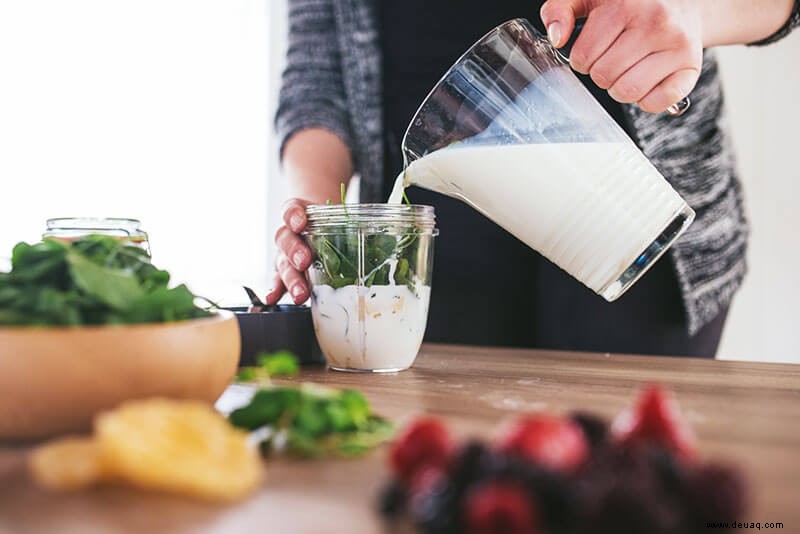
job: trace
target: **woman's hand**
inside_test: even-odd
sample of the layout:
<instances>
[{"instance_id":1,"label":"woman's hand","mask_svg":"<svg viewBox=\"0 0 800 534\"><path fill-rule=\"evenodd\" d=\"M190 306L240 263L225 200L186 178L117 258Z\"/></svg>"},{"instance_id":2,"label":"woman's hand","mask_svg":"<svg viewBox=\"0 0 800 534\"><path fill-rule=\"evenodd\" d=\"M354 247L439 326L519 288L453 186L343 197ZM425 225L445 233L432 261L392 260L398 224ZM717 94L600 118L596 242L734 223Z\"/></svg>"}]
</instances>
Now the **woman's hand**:
<instances>
[{"instance_id":1,"label":"woman's hand","mask_svg":"<svg viewBox=\"0 0 800 534\"><path fill-rule=\"evenodd\" d=\"M701 0L548 0L541 8L541 17L548 31L548 37L556 48L565 46L574 29L576 18L586 17L587 21L571 50L570 62L573 69L583 74L588 74L599 87L607 89L611 97L622 103L636 103L645 111L653 113L662 112L688 95L697 83L702 65L703 35L703 12Z\"/></svg>"},{"instance_id":2,"label":"woman's hand","mask_svg":"<svg viewBox=\"0 0 800 534\"><path fill-rule=\"evenodd\" d=\"M287 291L297 305L309 299L310 292L304 274L311 263L312 253L299 234L306 226L306 207L311 204L324 204L328 201L339 198L341 183L348 183L353 173L352 159L349 148L338 135L323 128L308 128L295 133L286 141L282 156L283 169L290 187L290 199L283 204L283 225L279 227L275 235L275 240L278 250L272 287L266 295L266 304L275 304Z\"/></svg>"},{"instance_id":3,"label":"woman's hand","mask_svg":"<svg viewBox=\"0 0 800 534\"><path fill-rule=\"evenodd\" d=\"M295 198L289 200L284 204L283 225L279 227L275 235L275 242L278 248L278 254L276 260L276 272L274 276L272 289L266 294L266 304L276 304L284 293L288 291L296 305L306 301L310 295L304 274L311 262L311 252L299 234L306 227L306 207L310 202Z\"/></svg>"}]
</instances>

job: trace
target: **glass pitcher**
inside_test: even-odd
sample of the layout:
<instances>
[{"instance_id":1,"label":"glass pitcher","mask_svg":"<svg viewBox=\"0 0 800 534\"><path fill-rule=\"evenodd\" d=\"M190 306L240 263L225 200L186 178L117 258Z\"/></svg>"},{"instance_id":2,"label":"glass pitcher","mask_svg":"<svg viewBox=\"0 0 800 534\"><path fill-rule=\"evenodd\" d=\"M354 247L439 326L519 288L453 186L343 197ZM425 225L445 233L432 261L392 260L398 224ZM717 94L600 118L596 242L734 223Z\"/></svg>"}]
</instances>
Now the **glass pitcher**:
<instances>
[{"instance_id":1,"label":"glass pitcher","mask_svg":"<svg viewBox=\"0 0 800 534\"><path fill-rule=\"evenodd\" d=\"M418 185L465 201L610 302L621 296L666 250L693 221L695 214L581 83L560 54L523 18L506 22L488 33L455 63L426 98L409 125L401 144L406 165L392 195L395 200L400 186Z\"/></svg>"}]
</instances>

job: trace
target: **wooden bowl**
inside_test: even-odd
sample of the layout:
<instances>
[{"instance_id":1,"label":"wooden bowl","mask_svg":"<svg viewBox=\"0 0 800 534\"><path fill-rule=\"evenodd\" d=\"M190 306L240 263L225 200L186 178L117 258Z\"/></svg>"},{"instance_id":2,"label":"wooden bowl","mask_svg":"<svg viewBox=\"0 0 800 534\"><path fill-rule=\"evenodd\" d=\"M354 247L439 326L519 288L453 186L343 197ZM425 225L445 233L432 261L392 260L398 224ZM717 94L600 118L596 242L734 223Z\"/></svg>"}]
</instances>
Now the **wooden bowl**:
<instances>
[{"instance_id":1,"label":"wooden bowl","mask_svg":"<svg viewBox=\"0 0 800 534\"><path fill-rule=\"evenodd\" d=\"M0 440L26 440L43 438L63 433L90 430L93 416L126 400L157 396L180 399L195 399L213 403L229 384L236 371L240 352L240 339L237 320L231 312L220 312L213 317L170 323L76 327L0 327Z\"/></svg>"}]
</instances>

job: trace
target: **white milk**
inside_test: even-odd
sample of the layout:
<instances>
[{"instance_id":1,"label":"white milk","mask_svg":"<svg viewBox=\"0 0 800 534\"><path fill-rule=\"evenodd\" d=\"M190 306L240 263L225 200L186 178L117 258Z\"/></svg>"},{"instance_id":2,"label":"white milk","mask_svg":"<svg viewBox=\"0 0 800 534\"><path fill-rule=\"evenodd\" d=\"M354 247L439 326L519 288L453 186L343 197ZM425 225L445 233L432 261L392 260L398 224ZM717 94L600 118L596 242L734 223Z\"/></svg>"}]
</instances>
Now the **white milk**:
<instances>
[{"instance_id":1,"label":"white milk","mask_svg":"<svg viewBox=\"0 0 800 534\"><path fill-rule=\"evenodd\" d=\"M405 285L385 285L368 287L351 285L335 289L327 285L314 286L312 290L312 317L319 344L330 366L338 369L395 371L405 369L411 366L419 350L425 330L430 296L430 287L416 284L416 295Z\"/></svg>"},{"instance_id":2,"label":"white milk","mask_svg":"<svg viewBox=\"0 0 800 534\"><path fill-rule=\"evenodd\" d=\"M551 143L520 145L471 145L467 142L453 147L439 150L413 162L398 178L388 203L400 203L404 186L416 185L462 199L598 293L620 276L654 240L684 205L683 201L646 158L635 146L627 143Z\"/></svg>"}]
</instances>

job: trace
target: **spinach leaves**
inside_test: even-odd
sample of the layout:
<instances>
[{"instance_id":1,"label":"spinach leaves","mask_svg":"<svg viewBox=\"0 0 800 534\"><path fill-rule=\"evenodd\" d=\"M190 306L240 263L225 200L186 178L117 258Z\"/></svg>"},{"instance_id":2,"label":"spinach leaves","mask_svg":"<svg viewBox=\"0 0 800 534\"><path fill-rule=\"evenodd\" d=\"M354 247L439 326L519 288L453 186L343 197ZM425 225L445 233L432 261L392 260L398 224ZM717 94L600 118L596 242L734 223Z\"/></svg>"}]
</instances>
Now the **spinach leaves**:
<instances>
[{"instance_id":1,"label":"spinach leaves","mask_svg":"<svg viewBox=\"0 0 800 534\"><path fill-rule=\"evenodd\" d=\"M348 457L361 455L391 438L394 432L394 427L391 422L372 413L369 403L362 394L354 390L335 390L308 383L297 386L293 385L265 387L256 392L249 404L232 412L228 418L233 425L253 432L259 439L261 450L266 454L285 451L294 456L306 458L322 457L330 455ZM246 373L240 373L237 379L241 381L259 380L269 382L270 377L283 376L295 376L299 370L296 356L284 350L276 353L258 355L259 366L245 368Z\"/></svg>"},{"instance_id":2,"label":"spinach leaves","mask_svg":"<svg viewBox=\"0 0 800 534\"><path fill-rule=\"evenodd\" d=\"M311 272L314 284L329 285L334 288L357 284L361 275L365 286L396 284L413 286L414 268L417 264L418 247L414 245L418 237L412 234L401 235L383 234L366 234L360 237L357 233L344 231L331 235L310 235L309 240L317 265L312 265ZM363 265L359 273L359 256L363 257Z\"/></svg>"},{"instance_id":3,"label":"spinach leaves","mask_svg":"<svg viewBox=\"0 0 800 534\"><path fill-rule=\"evenodd\" d=\"M357 456L390 439L395 431L391 422L372 413L368 402L361 393L353 390L333 390L310 384L305 384L298 386L272 386L258 390L248 405L234 411L228 416L233 425L248 430L268 430L261 441L261 449L266 454L285 451L294 456L308 458L327 456Z\"/></svg>"},{"instance_id":4,"label":"spinach leaves","mask_svg":"<svg viewBox=\"0 0 800 534\"><path fill-rule=\"evenodd\" d=\"M194 305L195 297L184 284L169 288L170 277L168 273L153 266L145 252L118 239L107 236L87 236L71 242L48 239L36 244L20 243L14 247L12 255L12 271L0 274L0 325L86 325L165 322L210 316L209 312Z\"/></svg>"},{"instance_id":5,"label":"spinach leaves","mask_svg":"<svg viewBox=\"0 0 800 534\"><path fill-rule=\"evenodd\" d=\"M419 244L419 236L408 230L392 231L388 225L382 233L374 231L359 232L354 225L346 223L338 227L328 228L323 235L308 234L307 239L314 257L309 273L315 285L329 285L335 289L350 285L357 285L362 279L365 286L394 284L407 285L413 291ZM341 183L341 205L348 220L349 216L345 197L345 185ZM403 197L406 204L411 204L404 191Z\"/></svg>"}]
</instances>

